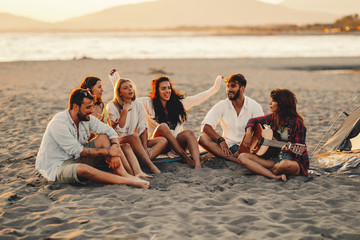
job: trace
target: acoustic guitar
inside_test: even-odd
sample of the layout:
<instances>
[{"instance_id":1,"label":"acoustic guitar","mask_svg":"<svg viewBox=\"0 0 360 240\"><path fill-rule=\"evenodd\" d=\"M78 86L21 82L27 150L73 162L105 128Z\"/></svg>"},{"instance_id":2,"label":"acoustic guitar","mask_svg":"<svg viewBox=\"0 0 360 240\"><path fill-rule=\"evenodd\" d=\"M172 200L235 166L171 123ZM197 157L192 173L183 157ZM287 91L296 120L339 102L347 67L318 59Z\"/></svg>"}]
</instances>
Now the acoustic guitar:
<instances>
[{"instance_id":1,"label":"acoustic guitar","mask_svg":"<svg viewBox=\"0 0 360 240\"><path fill-rule=\"evenodd\" d=\"M254 153L259 156L263 156L269 157L272 153L270 147L281 148L285 145L289 150L297 155L301 155L306 149L306 145L298 143L283 142L275 140L274 141L273 132L271 129L264 129L260 124L256 124L254 132L251 141L250 148L246 149L243 145L243 140L239 147L241 153ZM245 134L244 138L247 136Z\"/></svg>"}]
</instances>

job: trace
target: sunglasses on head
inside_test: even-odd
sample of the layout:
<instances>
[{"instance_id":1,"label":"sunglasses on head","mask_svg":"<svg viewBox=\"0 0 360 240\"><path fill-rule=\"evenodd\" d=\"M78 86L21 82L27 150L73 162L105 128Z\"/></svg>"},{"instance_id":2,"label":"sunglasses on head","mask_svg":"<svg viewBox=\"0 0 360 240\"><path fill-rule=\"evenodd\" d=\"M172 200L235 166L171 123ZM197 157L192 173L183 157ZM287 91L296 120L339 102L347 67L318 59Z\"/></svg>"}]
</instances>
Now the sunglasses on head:
<instances>
[{"instance_id":1,"label":"sunglasses on head","mask_svg":"<svg viewBox=\"0 0 360 240\"><path fill-rule=\"evenodd\" d=\"M81 93L86 97L92 96L92 95L89 90L81 90Z\"/></svg>"}]
</instances>

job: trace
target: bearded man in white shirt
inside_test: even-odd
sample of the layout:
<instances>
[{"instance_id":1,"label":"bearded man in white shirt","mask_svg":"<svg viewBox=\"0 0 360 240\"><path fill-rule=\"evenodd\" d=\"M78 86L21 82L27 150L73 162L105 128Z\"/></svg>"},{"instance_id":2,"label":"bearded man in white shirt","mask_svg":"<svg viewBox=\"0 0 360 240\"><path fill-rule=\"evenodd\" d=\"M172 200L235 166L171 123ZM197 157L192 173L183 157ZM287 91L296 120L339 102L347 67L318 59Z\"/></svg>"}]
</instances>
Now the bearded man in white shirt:
<instances>
[{"instance_id":1,"label":"bearded man in white shirt","mask_svg":"<svg viewBox=\"0 0 360 240\"><path fill-rule=\"evenodd\" d=\"M79 88L72 91L69 98L69 108L62 112L56 114L49 123L44 134L36 160L36 168L45 178L51 182L62 183L83 183L86 178L99 183L112 184L124 184L144 188L149 188L149 182L145 181L126 172L121 162L121 158L125 157L119 145L118 135L113 128L103 123L98 119L92 115L94 104L93 102L94 98L89 91ZM106 172L93 167L97 164L106 161L116 174ZM99 135L88 143L90 131Z\"/></svg>"},{"instance_id":2,"label":"bearded man in white shirt","mask_svg":"<svg viewBox=\"0 0 360 240\"><path fill-rule=\"evenodd\" d=\"M204 134L199 137L198 142L205 150L217 157L223 158L231 161L238 162L237 158L239 154L239 146L245 134L245 129L248 119L264 115L261 105L254 100L244 95L247 81L242 74L234 74L224 79L227 89L228 98L221 101L212 107L203 120L201 130ZM220 136L215 130L216 126L220 122L223 132Z\"/></svg>"}]
</instances>

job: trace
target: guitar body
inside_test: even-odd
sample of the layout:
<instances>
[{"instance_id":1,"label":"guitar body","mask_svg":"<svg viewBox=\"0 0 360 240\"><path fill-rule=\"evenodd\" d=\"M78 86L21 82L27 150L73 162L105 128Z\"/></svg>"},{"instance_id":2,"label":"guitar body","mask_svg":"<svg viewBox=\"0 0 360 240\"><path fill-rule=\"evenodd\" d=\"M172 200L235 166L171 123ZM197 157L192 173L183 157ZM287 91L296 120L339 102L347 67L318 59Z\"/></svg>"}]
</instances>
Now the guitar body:
<instances>
[{"instance_id":1,"label":"guitar body","mask_svg":"<svg viewBox=\"0 0 360 240\"><path fill-rule=\"evenodd\" d=\"M274 152L275 148L264 145L259 144L262 138L269 139L273 139L273 131L270 129L263 129L261 125L260 124L256 124L254 132L251 141L250 147L251 148L247 149L243 146L243 142L242 141L239 147L240 149L240 153L255 153L257 156L265 158L270 158ZM246 136L245 134L244 139Z\"/></svg>"}]
</instances>

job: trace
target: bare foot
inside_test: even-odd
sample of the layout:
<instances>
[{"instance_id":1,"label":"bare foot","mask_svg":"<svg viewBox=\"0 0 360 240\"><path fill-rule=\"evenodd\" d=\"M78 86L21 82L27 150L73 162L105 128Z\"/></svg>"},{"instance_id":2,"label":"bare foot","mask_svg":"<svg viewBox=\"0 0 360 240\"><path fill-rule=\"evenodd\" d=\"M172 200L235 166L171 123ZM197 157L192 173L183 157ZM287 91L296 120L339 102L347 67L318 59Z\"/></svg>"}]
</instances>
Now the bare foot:
<instances>
[{"instance_id":1,"label":"bare foot","mask_svg":"<svg viewBox=\"0 0 360 240\"><path fill-rule=\"evenodd\" d=\"M288 181L287 180L287 178L285 174L282 174L279 179L280 180L284 182Z\"/></svg>"},{"instance_id":2,"label":"bare foot","mask_svg":"<svg viewBox=\"0 0 360 240\"><path fill-rule=\"evenodd\" d=\"M197 169L202 168L201 164L199 163L200 164L195 164L194 168Z\"/></svg>"},{"instance_id":3,"label":"bare foot","mask_svg":"<svg viewBox=\"0 0 360 240\"><path fill-rule=\"evenodd\" d=\"M145 174L147 173L142 172L140 173L135 175L136 177L141 178L148 178L152 179L154 177L150 175Z\"/></svg>"},{"instance_id":4,"label":"bare foot","mask_svg":"<svg viewBox=\"0 0 360 240\"><path fill-rule=\"evenodd\" d=\"M141 180L141 179L137 181L134 181L133 186L145 189L148 189L150 187L150 183L144 180Z\"/></svg>"}]
</instances>

